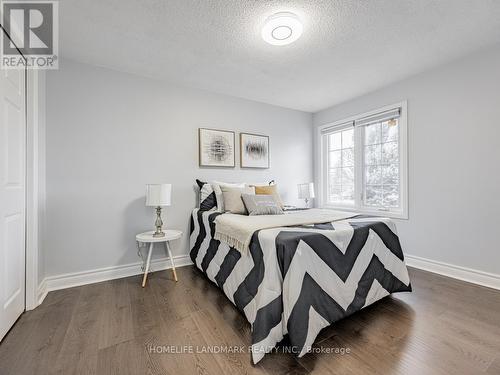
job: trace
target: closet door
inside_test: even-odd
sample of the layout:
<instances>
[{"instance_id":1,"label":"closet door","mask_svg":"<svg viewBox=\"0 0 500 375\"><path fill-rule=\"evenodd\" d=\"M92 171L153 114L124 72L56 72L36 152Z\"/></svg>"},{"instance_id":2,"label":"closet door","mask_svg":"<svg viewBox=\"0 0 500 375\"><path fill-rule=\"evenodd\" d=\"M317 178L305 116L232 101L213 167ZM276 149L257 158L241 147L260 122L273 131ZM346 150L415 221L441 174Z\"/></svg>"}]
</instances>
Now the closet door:
<instances>
[{"instance_id":1,"label":"closet door","mask_svg":"<svg viewBox=\"0 0 500 375\"><path fill-rule=\"evenodd\" d=\"M25 73L24 69L8 70L1 69L0 74L0 341L23 312L25 308L25 201L26 159L26 132Z\"/></svg>"}]
</instances>

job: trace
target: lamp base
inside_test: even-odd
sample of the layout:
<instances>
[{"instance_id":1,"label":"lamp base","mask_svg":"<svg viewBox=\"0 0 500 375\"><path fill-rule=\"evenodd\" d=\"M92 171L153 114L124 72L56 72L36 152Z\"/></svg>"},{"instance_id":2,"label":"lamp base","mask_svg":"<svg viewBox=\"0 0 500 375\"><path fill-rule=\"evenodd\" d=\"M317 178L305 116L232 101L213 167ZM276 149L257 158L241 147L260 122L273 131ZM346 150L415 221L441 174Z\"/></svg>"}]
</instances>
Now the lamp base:
<instances>
[{"instance_id":1,"label":"lamp base","mask_svg":"<svg viewBox=\"0 0 500 375\"><path fill-rule=\"evenodd\" d=\"M161 217L161 208L159 205L156 209L156 213L157 215L155 223L156 230L153 234L153 237L156 238L164 237L165 235L166 234L162 231L162 227L163 223Z\"/></svg>"}]
</instances>

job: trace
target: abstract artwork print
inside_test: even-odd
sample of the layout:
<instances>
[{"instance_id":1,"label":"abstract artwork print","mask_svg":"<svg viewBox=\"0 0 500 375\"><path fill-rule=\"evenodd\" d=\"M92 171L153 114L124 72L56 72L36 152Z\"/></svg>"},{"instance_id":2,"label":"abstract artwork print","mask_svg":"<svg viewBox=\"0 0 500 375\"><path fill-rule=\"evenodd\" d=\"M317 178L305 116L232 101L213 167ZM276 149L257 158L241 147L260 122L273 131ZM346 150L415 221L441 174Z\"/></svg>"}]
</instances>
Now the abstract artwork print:
<instances>
[{"instance_id":1,"label":"abstract artwork print","mask_svg":"<svg viewBox=\"0 0 500 375\"><path fill-rule=\"evenodd\" d=\"M240 160L242 168L269 168L269 136L244 133L240 133Z\"/></svg>"},{"instance_id":2,"label":"abstract artwork print","mask_svg":"<svg viewBox=\"0 0 500 375\"><path fill-rule=\"evenodd\" d=\"M235 133L230 131L226 131L211 129L199 128L199 165L202 167L235 167Z\"/></svg>"}]
</instances>

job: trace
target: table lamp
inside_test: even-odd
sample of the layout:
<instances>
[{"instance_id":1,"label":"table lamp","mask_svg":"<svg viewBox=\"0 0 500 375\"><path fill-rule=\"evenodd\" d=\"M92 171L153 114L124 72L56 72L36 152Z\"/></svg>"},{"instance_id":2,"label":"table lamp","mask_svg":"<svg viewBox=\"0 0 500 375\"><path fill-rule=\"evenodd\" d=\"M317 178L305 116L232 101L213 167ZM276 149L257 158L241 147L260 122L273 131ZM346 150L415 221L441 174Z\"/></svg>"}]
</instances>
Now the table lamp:
<instances>
[{"instance_id":1,"label":"table lamp","mask_svg":"<svg viewBox=\"0 0 500 375\"><path fill-rule=\"evenodd\" d=\"M315 198L314 189L314 183L310 182L312 183L308 183L298 184L298 195L299 199L304 199L305 201L306 207L308 207L308 203L310 199Z\"/></svg>"},{"instance_id":2,"label":"table lamp","mask_svg":"<svg viewBox=\"0 0 500 375\"><path fill-rule=\"evenodd\" d=\"M162 207L171 205L171 192L172 184L147 184L146 187L146 206L156 207L156 213L157 215L155 223L156 230L153 235L153 237L164 237L165 233L162 231L162 227L163 223L161 217L161 213Z\"/></svg>"}]
</instances>

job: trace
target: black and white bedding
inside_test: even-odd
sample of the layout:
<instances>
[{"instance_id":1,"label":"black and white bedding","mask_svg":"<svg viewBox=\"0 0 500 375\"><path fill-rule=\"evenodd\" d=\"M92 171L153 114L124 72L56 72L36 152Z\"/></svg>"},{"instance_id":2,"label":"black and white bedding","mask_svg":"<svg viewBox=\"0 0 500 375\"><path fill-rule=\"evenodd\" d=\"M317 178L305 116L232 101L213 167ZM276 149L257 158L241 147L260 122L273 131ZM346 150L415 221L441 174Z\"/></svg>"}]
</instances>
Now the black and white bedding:
<instances>
[{"instance_id":1,"label":"black and white bedding","mask_svg":"<svg viewBox=\"0 0 500 375\"><path fill-rule=\"evenodd\" d=\"M250 243L249 252L245 254L213 238L215 231L215 218L222 213L195 209L191 218L190 255L193 262L207 277L221 288L234 305L244 313L252 328L252 355L254 363L258 362L286 336L299 357L308 352L321 329L395 292L411 291L410 281L394 223L389 219L358 216L353 218L323 224L265 229L255 232Z\"/></svg>"}]
</instances>

